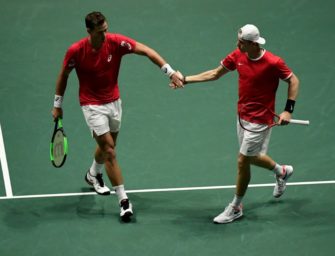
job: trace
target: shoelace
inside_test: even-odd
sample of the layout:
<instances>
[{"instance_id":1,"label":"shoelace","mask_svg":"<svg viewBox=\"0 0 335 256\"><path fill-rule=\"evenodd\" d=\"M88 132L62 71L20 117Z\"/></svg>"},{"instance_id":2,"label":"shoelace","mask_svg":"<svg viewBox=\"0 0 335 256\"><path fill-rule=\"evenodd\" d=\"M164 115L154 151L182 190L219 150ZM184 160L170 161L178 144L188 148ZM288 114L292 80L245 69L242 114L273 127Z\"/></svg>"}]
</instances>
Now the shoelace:
<instances>
[{"instance_id":1,"label":"shoelace","mask_svg":"<svg viewBox=\"0 0 335 256\"><path fill-rule=\"evenodd\" d=\"M101 174L97 174L95 178L96 178L100 186L103 187L104 185L103 179L102 178L102 174L100 173Z\"/></svg>"}]
</instances>

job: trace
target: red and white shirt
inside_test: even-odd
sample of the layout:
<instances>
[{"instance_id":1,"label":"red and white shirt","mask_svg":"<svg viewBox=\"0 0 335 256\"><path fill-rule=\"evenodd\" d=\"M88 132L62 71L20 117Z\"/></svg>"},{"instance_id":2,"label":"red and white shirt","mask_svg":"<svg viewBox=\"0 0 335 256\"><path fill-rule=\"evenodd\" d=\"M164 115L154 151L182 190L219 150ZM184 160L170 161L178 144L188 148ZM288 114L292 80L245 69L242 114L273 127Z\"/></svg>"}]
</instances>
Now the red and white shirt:
<instances>
[{"instance_id":1,"label":"red and white shirt","mask_svg":"<svg viewBox=\"0 0 335 256\"><path fill-rule=\"evenodd\" d=\"M275 106L275 96L279 83L279 79L285 80L291 77L293 73L281 58L263 49L263 54L258 59L251 59L246 55L248 54L241 52L238 48L221 61L221 65L231 71L236 69L239 75L238 83L239 85L238 93L239 97L238 102L238 111L240 112L242 106L247 103L254 102L261 103L269 108L274 112ZM258 123L267 124L272 122L273 116L271 115L257 116ZM240 117L247 121L252 121L250 117L256 115L260 112L257 109L249 111L246 115Z\"/></svg>"},{"instance_id":2,"label":"red and white shirt","mask_svg":"<svg viewBox=\"0 0 335 256\"><path fill-rule=\"evenodd\" d=\"M106 33L105 40L102 45L98 50L93 49L88 37L80 40L69 47L66 54L62 65L67 69L75 68L79 82L79 97L80 105L100 105L109 103L119 99L120 96L118 84L118 76L122 57L126 54L133 53L136 44L135 40L119 34Z\"/></svg>"}]
</instances>

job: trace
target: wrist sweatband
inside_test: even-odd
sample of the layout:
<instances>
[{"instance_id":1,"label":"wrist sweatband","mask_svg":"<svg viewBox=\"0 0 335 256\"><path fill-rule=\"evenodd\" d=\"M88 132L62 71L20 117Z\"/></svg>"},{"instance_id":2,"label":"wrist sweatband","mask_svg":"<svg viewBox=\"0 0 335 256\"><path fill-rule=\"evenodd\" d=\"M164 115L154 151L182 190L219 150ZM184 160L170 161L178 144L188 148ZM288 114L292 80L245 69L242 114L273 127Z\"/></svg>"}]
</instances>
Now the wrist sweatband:
<instances>
[{"instance_id":1,"label":"wrist sweatband","mask_svg":"<svg viewBox=\"0 0 335 256\"><path fill-rule=\"evenodd\" d=\"M290 99L287 99L286 105L285 107L285 111L290 112L288 113L293 113L295 104L295 101Z\"/></svg>"},{"instance_id":2,"label":"wrist sweatband","mask_svg":"<svg viewBox=\"0 0 335 256\"><path fill-rule=\"evenodd\" d=\"M54 101L54 107L59 108L61 108L62 107L63 97L64 96L56 95L55 94Z\"/></svg>"},{"instance_id":3,"label":"wrist sweatband","mask_svg":"<svg viewBox=\"0 0 335 256\"><path fill-rule=\"evenodd\" d=\"M175 69L174 71L168 63L167 63L165 64L161 67L161 69L163 72L164 73L168 76L170 77L174 74L172 73L175 73Z\"/></svg>"}]
</instances>

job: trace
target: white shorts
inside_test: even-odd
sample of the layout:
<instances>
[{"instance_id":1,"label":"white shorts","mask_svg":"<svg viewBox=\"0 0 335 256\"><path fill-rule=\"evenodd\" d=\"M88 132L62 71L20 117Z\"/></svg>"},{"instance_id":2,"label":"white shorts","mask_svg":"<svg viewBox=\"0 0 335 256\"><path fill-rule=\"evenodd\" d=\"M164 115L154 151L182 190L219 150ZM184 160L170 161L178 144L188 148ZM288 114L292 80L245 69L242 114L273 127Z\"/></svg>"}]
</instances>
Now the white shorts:
<instances>
[{"instance_id":1,"label":"white shorts","mask_svg":"<svg viewBox=\"0 0 335 256\"><path fill-rule=\"evenodd\" d=\"M247 131L242 128L239 122L239 120L237 120L237 132L240 148L240 153L246 156L254 156L263 155L267 153L269 143L271 135L271 128L264 131L265 132L256 133ZM251 123L244 120L240 121L243 122L243 126L247 129L254 130L252 129L258 130L256 129L262 130L267 125L257 124Z\"/></svg>"},{"instance_id":2,"label":"white shorts","mask_svg":"<svg viewBox=\"0 0 335 256\"><path fill-rule=\"evenodd\" d=\"M107 104L101 105L88 105L82 106L82 110L87 124L91 131L93 136L93 132L99 136L104 134L108 132L117 132L120 130L121 124L122 113L121 98L115 101Z\"/></svg>"}]
</instances>

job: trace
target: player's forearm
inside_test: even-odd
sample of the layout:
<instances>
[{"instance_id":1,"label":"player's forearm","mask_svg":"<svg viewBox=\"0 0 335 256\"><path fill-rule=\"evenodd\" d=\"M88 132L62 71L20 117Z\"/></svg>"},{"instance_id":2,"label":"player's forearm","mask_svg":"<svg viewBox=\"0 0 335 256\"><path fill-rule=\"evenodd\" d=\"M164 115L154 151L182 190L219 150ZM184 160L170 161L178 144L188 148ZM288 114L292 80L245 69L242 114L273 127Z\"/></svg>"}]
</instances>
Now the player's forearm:
<instances>
[{"instance_id":1,"label":"player's forearm","mask_svg":"<svg viewBox=\"0 0 335 256\"><path fill-rule=\"evenodd\" d=\"M163 65L167 63L155 50L151 49L147 52L147 57L155 64L159 67L161 68Z\"/></svg>"},{"instance_id":2,"label":"player's forearm","mask_svg":"<svg viewBox=\"0 0 335 256\"><path fill-rule=\"evenodd\" d=\"M288 82L288 94L286 103L283 114L280 116L285 120L291 119L290 118L291 116L290 115L294 112L295 102L298 94L299 86L299 81L297 77L293 74L292 75L287 82Z\"/></svg>"},{"instance_id":3,"label":"player's forearm","mask_svg":"<svg viewBox=\"0 0 335 256\"><path fill-rule=\"evenodd\" d=\"M155 64L160 68L165 64L166 64L166 62L163 58L163 57L158 54L155 50L141 43L137 42L134 52L137 54L142 55L147 57Z\"/></svg>"},{"instance_id":4,"label":"player's forearm","mask_svg":"<svg viewBox=\"0 0 335 256\"><path fill-rule=\"evenodd\" d=\"M288 89L288 99L293 100L295 101L298 95L299 87L299 79L293 74L288 83L289 84Z\"/></svg>"},{"instance_id":5,"label":"player's forearm","mask_svg":"<svg viewBox=\"0 0 335 256\"><path fill-rule=\"evenodd\" d=\"M218 77L215 71L213 70L209 70L211 71L206 71L202 73L196 75L186 76L185 78L185 82L188 83L204 82L208 81L212 81L218 79Z\"/></svg>"},{"instance_id":6,"label":"player's forearm","mask_svg":"<svg viewBox=\"0 0 335 256\"><path fill-rule=\"evenodd\" d=\"M58 77L56 82L56 86L55 95L58 95L63 96L65 92L67 85L68 75L63 73L64 72L61 72Z\"/></svg>"},{"instance_id":7,"label":"player's forearm","mask_svg":"<svg viewBox=\"0 0 335 256\"><path fill-rule=\"evenodd\" d=\"M57 79L56 86L54 101L54 109L53 114L54 118L57 118L58 116L62 116L62 112L61 110L62 106L63 98L67 84L68 76L69 75L65 73L64 70L62 70L59 75ZM61 109L59 111L55 110L57 109Z\"/></svg>"}]
</instances>

